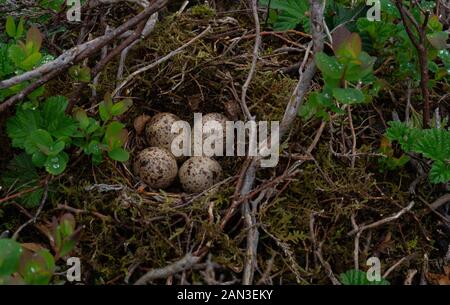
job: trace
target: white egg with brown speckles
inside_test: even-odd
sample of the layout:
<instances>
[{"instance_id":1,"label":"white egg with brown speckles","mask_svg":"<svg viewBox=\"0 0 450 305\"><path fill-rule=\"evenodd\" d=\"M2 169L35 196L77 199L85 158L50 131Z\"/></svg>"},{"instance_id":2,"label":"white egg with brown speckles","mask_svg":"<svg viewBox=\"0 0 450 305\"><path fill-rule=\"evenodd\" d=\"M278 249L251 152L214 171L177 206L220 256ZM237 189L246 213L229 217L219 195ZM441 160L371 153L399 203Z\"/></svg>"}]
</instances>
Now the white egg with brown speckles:
<instances>
[{"instance_id":1,"label":"white egg with brown speckles","mask_svg":"<svg viewBox=\"0 0 450 305\"><path fill-rule=\"evenodd\" d=\"M174 181L176 179L178 168L176 160L172 153L163 148L157 147L151 147L145 149L138 154L134 165L134 169L141 179L150 187L155 189L168 188Z\"/></svg>"},{"instance_id":2,"label":"white egg with brown speckles","mask_svg":"<svg viewBox=\"0 0 450 305\"><path fill-rule=\"evenodd\" d=\"M145 131L147 142L150 146L155 147L159 147L164 148L171 151L171 146L174 139L178 134L171 131L172 126L175 122L180 121L179 117L171 113L160 113L151 118L151 119L146 125Z\"/></svg>"},{"instance_id":3,"label":"white egg with brown speckles","mask_svg":"<svg viewBox=\"0 0 450 305\"><path fill-rule=\"evenodd\" d=\"M223 173L222 168L218 162L208 157L191 157L182 165L178 173L181 185L186 192L193 193L197 193L202 192L208 189L217 183L221 181Z\"/></svg>"}]
</instances>

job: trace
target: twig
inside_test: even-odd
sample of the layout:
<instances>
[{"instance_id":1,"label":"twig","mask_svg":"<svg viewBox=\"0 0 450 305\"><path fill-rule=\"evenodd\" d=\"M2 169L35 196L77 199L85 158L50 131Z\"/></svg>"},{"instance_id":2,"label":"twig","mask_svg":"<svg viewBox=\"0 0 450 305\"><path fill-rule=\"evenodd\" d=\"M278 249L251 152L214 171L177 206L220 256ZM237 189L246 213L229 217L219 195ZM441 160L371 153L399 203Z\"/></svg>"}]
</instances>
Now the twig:
<instances>
[{"instance_id":1,"label":"twig","mask_svg":"<svg viewBox=\"0 0 450 305\"><path fill-rule=\"evenodd\" d=\"M355 167L356 155L356 148L357 142L355 130L353 124L353 122L351 108L349 105L348 110L348 115L349 123L351 131L352 137L352 152L351 167L353 168Z\"/></svg>"},{"instance_id":2,"label":"twig","mask_svg":"<svg viewBox=\"0 0 450 305\"><path fill-rule=\"evenodd\" d=\"M429 207L431 210L435 210L439 208L441 206L445 204L450 202L450 194L446 194L442 196L429 205Z\"/></svg>"},{"instance_id":3,"label":"twig","mask_svg":"<svg viewBox=\"0 0 450 305\"><path fill-rule=\"evenodd\" d=\"M17 239L20 232L26 227L30 224L35 223L36 223L37 219L41 212L46 201L47 201L48 193L48 181L46 181L44 187L44 191L41 200L40 204L36 213L33 218L30 219L19 227L15 232L12 237L12 239L16 240Z\"/></svg>"},{"instance_id":4,"label":"twig","mask_svg":"<svg viewBox=\"0 0 450 305\"><path fill-rule=\"evenodd\" d=\"M0 82L0 89L9 87L19 83L39 77L37 81L31 84L17 94L0 104L0 112L4 111L33 91L58 75L73 65L80 62L89 57L131 28L136 26L144 20L148 19L151 15L159 10L167 4L168 0L155 0L152 5L143 10L143 11L109 33L78 46L72 48L65 52L53 61L47 64L41 66L31 71Z\"/></svg>"},{"instance_id":5,"label":"twig","mask_svg":"<svg viewBox=\"0 0 450 305\"><path fill-rule=\"evenodd\" d=\"M10 200L12 200L16 198L20 197L28 193L35 191L40 188L40 186L36 186L28 189L23 190L11 195L5 197L0 199L0 204L1 204Z\"/></svg>"},{"instance_id":6,"label":"twig","mask_svg":"<svg viewBox=\"0 0 450 305\"><path fill-rule=\"evenodd\" d=\"M169 276L191 268L200 261L200 257L194 256L192 254L188 253L181 259L169 265L162 268L156 269L151 270L138 279L134 284L137 285L144 285L149 282L153 280L166 278Z\"/></svg>"},{"instance_id":7,"label":"twig","mask_svg":"<svg viewBox=\"0 0 450 305\"><path fill-rule=\"evenodd\" d=\"M421 73L421 87L423 102L423 127L428 129L430 118L430 102L428 84L429 79L428 66L428 52L426 46L426 26L428 22L429 16L429 12L425 12L425 19L422 25L419 25L416 20L412 13L403 6L403 0L396 0L395 4L396 4L406 31L411 41L415 47L418 53L420 73ZM408 21L413 25L417 32L418 38L414 35L408 23Z\"/></svg>"},{"instance_id":8,"label":"twig","mask_svg":"<svg viewBox=\"0 0 450 305\"><path fill-rule=\"evenodd\" d=\"M256 67L259 55L259 49L261 45L260 25L258 13L258 0L250 0L253 2L251 3L255 27L255 40L253 52L253 57L251 67L246 80L242 88L241 101L241 106L244 113L248 121L253 119L248 108L246 101L247 91L253 77L256 72Z\"/></svg>"},{"instance_id":9,"label":"twig","mask_svg":"<svg viewBox=\"0 0 450 305\"><path fill-rule=\"evenodd\" d=\"M204 36L211 30L211 26L208 26L204 31L195 37L185 44L173 51L172 51L166 55L156 60L150 64L139 69L132 73L119 85L115 89L112 94L112 97L116 96L119 91L137 75L142 73L157 66L162 63L168 60L174 56L178 54L186 48Z\"/></svg>"},{"instance_id":10,"label":"twig","mask_svg":"<svg viewBox=\"0 0 450 305\"><path fill-rule=\"evenodd\" d=\"M407 206L395 214L391 216L384 218L380 220L367 225L361 226L356 226L359 228L353 230L347 234L350 236L357 234L358 232L362 232L368 229L372 229L374 228L390 222L399 218L405 213L411 210L415 203L416 202L412 201Z\"/></svg>"}]
</instances>

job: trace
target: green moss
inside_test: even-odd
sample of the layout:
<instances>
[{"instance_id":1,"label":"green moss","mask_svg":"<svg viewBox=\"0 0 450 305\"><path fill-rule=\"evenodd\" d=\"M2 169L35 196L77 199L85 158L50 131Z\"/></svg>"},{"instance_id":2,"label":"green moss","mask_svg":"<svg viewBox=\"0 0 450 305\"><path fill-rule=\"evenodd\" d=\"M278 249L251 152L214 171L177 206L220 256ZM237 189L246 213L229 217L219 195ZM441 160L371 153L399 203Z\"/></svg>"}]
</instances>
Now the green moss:
<instances>
[{"instance_id":1,"label":"green moss","mask_svg":"<svg viewBox=\"0 0 450 305\"><path fill-rule=\"evenodd\" d=\"M197 17L211 17L215 15L215 11L208 5L204 4L200 5L197 5L193 6L190 10L191 15Z\"/></svg>"}]
</instances>

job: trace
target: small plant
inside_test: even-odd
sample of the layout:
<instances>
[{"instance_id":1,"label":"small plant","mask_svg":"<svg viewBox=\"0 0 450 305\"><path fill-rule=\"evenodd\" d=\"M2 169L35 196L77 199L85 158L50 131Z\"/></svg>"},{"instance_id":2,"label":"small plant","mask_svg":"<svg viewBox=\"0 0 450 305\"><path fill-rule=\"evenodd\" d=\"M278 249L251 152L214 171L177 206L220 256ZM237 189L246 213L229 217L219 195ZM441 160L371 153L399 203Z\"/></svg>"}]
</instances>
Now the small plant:
<instances>
[{"instance_id":1,"label":"small plant","mask_svg":"<svg viewBox=\"0 0 450 305\"><path fill-rule=\"evenodd\" d=\"M362 51L362 44L360 36L356 33L351 33L344 38L342 43L335 47L335 56L330 56L322 52L317 53L315 59L318 69L322 72L324 83L323 91L317 91L310 94L308 99L299 111L299 115L305 119L309 119L313 116L324 119L329 119L329 110L338 114L344 114L343 105L348 105L361 104L370 101L380 88L373 74L373 68L376 58L369 56L366 52Z\"/></svg>"},{"instance_id":2,"label":"small plant","mask_svg":"<svg viewBox=\"0 0 450 305\"><path fill-rule=\"evenodd\" d=\"M382 278L380 281L369 281L365 272L364 272L360 270L352 269L350 270L349 270L344 273L340 274L340 280L343 285L390 285L390 283L386 280Z\"/></svg>"},{"instance_id":3,"label":"small plant","mask_svg":"<svg viewBox=\"0 0 450 305\"><path fill-rule=\"evenodd\" d=\"M128 100L113 103L110 97L106 96L104 101L99 105L99 112L102 123L88 116L82 109L77 110L73 118L65 113L68 105L67 98L60 96L54 96L46 99L42 106L34 107L29 103L25 103L19 106L16 115L7 120L7 132L12 141L12 146L24 149L27 154L31 156L33 164L38 167L44 167L49 174L60 175L65 169L69 160L69 156L66 151L73 145L82 148L85 154L91 155L94 163L102 162L104 151L112 160L123 161L129 160L129 153L122 147L126 141L128 133L123 124L112 119L126 112L132 103Z\"/></svg>"},{"instance_id":4,"label":"small plant","mask_svg":"<svg viewBox=\"0 0 450 305\"><path fill-rule=\"evenodd\" d=\"M25 32L25 22L23 17L16 23L12 16L6 17L5 32L6 36L10 38L6 43L0 41L0 79L8 78L31 70L54 57L42 54L41 48L43 37L41 33L36 27L32 27ZM14 86L4 89L0 89L0 102L6 98L17 93L27 86L30 82L23 82ZM44 93L43 87L40 87L27 96L30 100L34 100ZM20 39L26 34L25 40Z\"/></svg>"},{"instance_id":5,"label":"small plant","mask_svg":"<svg viewBox=\"0 0 450 305\"><path fill-rule=\"evenodd\" d=\"M308 1L290 0L259 0L260 5L270 8L269 15L269 21L273 26L275 30L283 31L285 30L294 29L300 23L305 29L309 29L309 18L306 13L307 13L309 9L309 5Z\"/></svg>"},{"instance_id":6,"label":"small plant","mask_svg":"<svg viewBox=\"0 0 450 305\"><path fill-rule=\"evenodd\" d=\"M73 215L69 214L65 214L58 220L54 219L50 228L48 228L48 236L55 254L53 256L50 251L41 245L34 243L20 243L12 239L0 239L0 284L18 284L41 285L49 284L53 276L56 267L55 263L61 258L67 256L74 248L80 236L81 228L76 229L76 225Z\"/></svg>"},{"instance_id":7,"label":"small plant","mask_svg":"<svg viewBox=\"0 0 450 305\"><path fill-rule=\"evenodd\" d=\"M389 140L398 142L403 151L407 153L418 153L429 159L433 162L429 174L430 181L435 184L440 183L448 183L450 180L450 131L441 128L423 129L410 126L405 123L397 121L392 121L388 123L390 127L386 130L386 136Z\"/></svg>"}]
</instances>

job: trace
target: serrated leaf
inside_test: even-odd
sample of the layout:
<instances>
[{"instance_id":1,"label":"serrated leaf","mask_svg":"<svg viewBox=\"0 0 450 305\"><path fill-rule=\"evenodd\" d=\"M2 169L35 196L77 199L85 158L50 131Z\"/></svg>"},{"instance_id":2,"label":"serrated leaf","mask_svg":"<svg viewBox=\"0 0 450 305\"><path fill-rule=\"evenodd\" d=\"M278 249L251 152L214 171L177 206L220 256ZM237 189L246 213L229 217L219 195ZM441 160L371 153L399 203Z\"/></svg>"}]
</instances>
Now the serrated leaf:
<instances>
[{"instance_id":1,"label":"serrated leaf","mask_svg":"<svg viewBox=\"0 0 450 305\"><path fill-rule=\"evenodd\" d=\"M17 147L24 148L28 138L34 131L42 127L42 119L38 111L33 109L25 109L19 108L16 113L16 115L8 119L7 124L7 132L8 136L12 139L12 146Z\"/></svg>"},{"instance_id":2,"label":"serrated leaf","mask_svg":"<svg viewBox=\"0 0 450 305\"><path fill-rule=\"evenodd\" d=\"M47 155L51 154L50 153L50 149L53 144L53 140L50 134L45 130L41 129L37 129L30 135L29 139L30 145L27 145L26 150L28 154L32 154L36 151L38 150L44 154Z\"/></svg>"},{"instance_id":3,"label":"serrated leaf","mask_svg":"<svg viewBox=\"0 0 450 305\"><path fill-rule=\"evenodd\" d=\"M26 56L25 52L24 51L20 46L16 45L10 45L8 49L8 56L11 61L17 66L20 66L23 61L25 60Z\"/></svg>"},{"instance_id":4,"label":"serrated leaf","mask_svg":"<svg viewBox=\"0 0 450 305\"><path fill-rule=\"evenodd\" d=\"M429 175L430 181L435 184L443 183L444 184L449 182L450 180L450 163L448 163L440 161L435 161L437 162L434 162L431 168Z\"/></svg>"},{"instance_id":5,"label":"serrated leaf","mask_svg":"<svg viewBox=\"0 0 450 305\"><path fill-rule=\"evenodd\" d=\"M364 103L365 99L364 95L360 90L352 88L337 88L333 89L333 97L338 101L344 104L348 104L350 105L355 104L359 104Z\"/></svg>"},{"instance_id":6,"label":"serrated leaf","mask_svg":"<svg viewBox=\"0 0 450 305\"><path fill-rule=\"evenodd\" d=\"M19 243L11 239L0 239L0 276L8 276L17 271L22 253L22 249Z\"/></svg>"},{"instance_id":7,"label":"serrated leaf","mask_svg":"<svg viewBox=\"0 0 450 305\"><path fill-rule=\"evenodd\" d=\"M367 278L367 274L360 270L351 269L353 270L349 270L344 273L340 274L340 281L341 281L343 285L387 285L391 284L387 281L388 280L382 279L379 281L369 281Z\"/></svg>"},{"instance_id":8,"label":"serrated leaf","mask_svg":"<svg viewBox=\"0 0 450 305\"><path fill-rule=\"evenodd\" d=\"M42 114L43 120L45 124L45 128L51 135L57 139L67 138L73 135L77 129L77 125L75 121L69 116L65 112L68 105L68 102L66 98L62 96L54 96L46 99L46 100L42 108Z\"/></svg>"},{"instance_id":9,"label":"serrated leaf","mask_svg":"<svg viewBox=\"0 0 450 305\"><path fill-rule=\"evenodd\" d=\"M450 132L442 129L437 129L435 128L422 131L422 136L418 139L416 144L413 149L417 152L421 153L426 157L438 161L443 161L450 160Z\"/></svg>"},{"instance_id":10,"label":"serrated leaf","mask_svg":"<svg viewBox=\"0 0 450 305\"><path fill-rule=\"evenodd\" d=\"M11 189L16 192L38 186L39 176L33 163L30 156L23 152L22 154L15 156L9 163L5 171L2 175L1 180L4 186ZM39 205L42 194L42 188L38 188L36 191L30 192L25 194L19 198L17 200L26 206L31 207Z\"/></svg>"}]
</instances>

